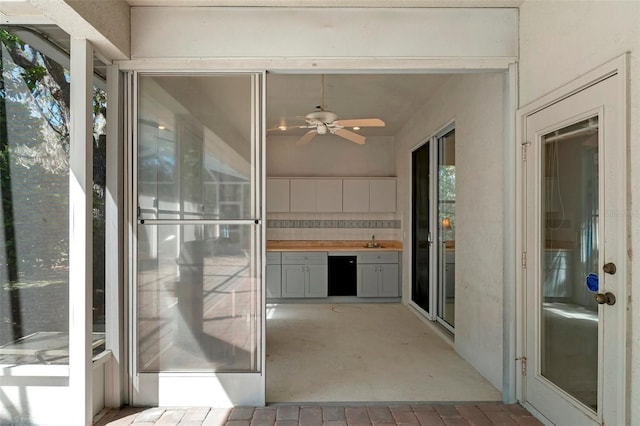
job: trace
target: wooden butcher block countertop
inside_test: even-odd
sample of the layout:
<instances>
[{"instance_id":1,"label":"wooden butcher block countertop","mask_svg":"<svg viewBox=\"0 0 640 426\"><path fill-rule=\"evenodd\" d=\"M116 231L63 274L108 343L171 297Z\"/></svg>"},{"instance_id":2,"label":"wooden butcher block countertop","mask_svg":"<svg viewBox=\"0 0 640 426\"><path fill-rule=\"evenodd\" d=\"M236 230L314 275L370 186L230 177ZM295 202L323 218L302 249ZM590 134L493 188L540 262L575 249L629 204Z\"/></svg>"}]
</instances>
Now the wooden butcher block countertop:
<instances>
[{"instance_id":1,"label":"wooden butcher block countertop","mask_svg":"<svg viewBox=\"0 0 640 426\"><path fill-rule=\"evenodd\" d=\"M370 240L269 240L267 243L267 251L320 251L324 252L351 251L402 251L402 242L390 240L375 240L381 246L377 248L368 248L366 247Z\"/></svg>"}]
</instances>

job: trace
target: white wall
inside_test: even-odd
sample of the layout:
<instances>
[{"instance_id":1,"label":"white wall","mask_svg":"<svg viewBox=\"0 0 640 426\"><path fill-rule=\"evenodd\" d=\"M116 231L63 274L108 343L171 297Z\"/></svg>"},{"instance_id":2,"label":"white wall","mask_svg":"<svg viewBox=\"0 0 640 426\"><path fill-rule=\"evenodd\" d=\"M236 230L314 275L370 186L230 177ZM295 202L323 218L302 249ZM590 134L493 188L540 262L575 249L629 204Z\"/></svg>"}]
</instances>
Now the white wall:
<instances>
[{"instance_id":1,"label":"white wall","mask_svg":"<svg viewBox=\"0 0 640 426\"><path fill-rule=\"evenodd\" d=\"M454 119L456 127L456 274L455 349L498 389L502 389L503 307L503 165L503 94L504 74L500 73L453 75L425 106L415 114L396 137L396 155L398 178L398 201L402 214L405 253L403 270L408 272L403 276L403 294L409 298L411 285L411 153L412 148Z\"/></svg>"},{"instance_id":2,"label":"white wall","mask_svg":"<svg viewBox=\"0 0 640 426\"><path fill-rule=\"evenodd\" d=\"M640 1L570 1L556 2L527 0L522 6L520 13L520 93L521 107L558 87L626 52L630 52L630 94L629 165L629 193L630 203L628 213L630 219L629 252L632 257L633 248L640 245L640 169L634 166L640 163ZM629 337L627 344L629 354L630 400L626 403L630 410L630 419L640 419L640 327L634 326L640 324L640 311L632 306L628 323ZM630 295L640 294L640 262L630 260L628 264L630 275Z\"/></svg>"},{"instance_id":3,"label":"white wall","mask_svg":"<svg viewBox=\"0 0 640 426\"><path fill-rule=\"evenodd\" d=\"M394 139L390 137L368 137L365 145L359 145L332 135L318 135L309 143L305 145L295 145L300 136L268 136L266 143L266 173L268 177L286 176L307 177L380 176L395 176L395 166Z\"/></svg>"},{"instance_id":4,"label":"white wall","mask_svg":"<svg viewBox=\"0 0 640 426\"><path fill-rule=\"evenodd\" d=\"M465 58L489 58L511 57L517 55L517 9L501 8L474 9L458 8L257 8L246 7L212 8L178 7L135 7L131 9L132 29L132 58L204 58L208 57L229 58L277 58L298 57L319 59L346 57L361 58L398 57Z\"/></svg>"}]
</instances>

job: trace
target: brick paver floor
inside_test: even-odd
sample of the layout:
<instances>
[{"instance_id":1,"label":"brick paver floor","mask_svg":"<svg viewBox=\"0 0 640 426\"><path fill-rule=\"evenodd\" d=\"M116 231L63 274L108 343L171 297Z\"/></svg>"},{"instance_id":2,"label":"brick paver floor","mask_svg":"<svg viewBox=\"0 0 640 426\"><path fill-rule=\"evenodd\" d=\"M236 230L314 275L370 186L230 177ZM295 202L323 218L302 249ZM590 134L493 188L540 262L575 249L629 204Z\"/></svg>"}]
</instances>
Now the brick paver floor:
<instances>
[{"instance_id":1,"label":"brick paver floor","mask_svg":"<svg viewBox=\"0 0 640 426\"><path fill-rule=\"evenodd\" d=\"M448 404L385 405L273 405L265 407L236 407L232 409L206 408L138 408L126 407L119 410L109 410L96 422L95 426L262 426L365 426L418 425L425 426L448 425L543 425L519 404L485 403L454 403Z\"/></svg>"}]
</instances>

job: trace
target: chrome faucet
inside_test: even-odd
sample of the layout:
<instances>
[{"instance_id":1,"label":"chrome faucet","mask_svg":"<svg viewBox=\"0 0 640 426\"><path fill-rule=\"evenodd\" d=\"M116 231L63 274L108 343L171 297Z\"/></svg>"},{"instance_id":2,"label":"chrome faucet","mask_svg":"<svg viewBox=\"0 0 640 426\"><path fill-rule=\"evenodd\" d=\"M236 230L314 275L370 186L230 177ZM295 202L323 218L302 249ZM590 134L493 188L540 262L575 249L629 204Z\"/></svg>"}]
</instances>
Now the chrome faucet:
<instances>
[{"instance_id":1,"label":"chrome faucet","mask_svg":"<svg viewBox=\"0 0 640 426\"><path fill-rule=\"evenodd\" d=\"M370 241L367 245L367 248L378 248L379 246L379 244L375 242L375 235L372 235L371 242Z\"/></svg>"}]
</instances>

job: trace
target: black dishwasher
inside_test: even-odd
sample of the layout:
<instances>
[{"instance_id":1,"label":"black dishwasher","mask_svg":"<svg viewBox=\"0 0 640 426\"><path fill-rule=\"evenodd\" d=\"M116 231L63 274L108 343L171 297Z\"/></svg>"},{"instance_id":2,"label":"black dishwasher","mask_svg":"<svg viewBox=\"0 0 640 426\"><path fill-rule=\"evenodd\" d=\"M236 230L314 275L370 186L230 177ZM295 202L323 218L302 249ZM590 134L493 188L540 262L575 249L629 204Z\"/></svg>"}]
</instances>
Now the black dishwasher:
<instances>
[{"instance_id":1,"label":"black dishwasher","mask_svg":"<svg viewBox=\"0 0 640 426\"><path fill-rule=\"evenodd\" d=\"M357 296L357 256L343 255L330 255L328 258L328 296Z\"/></svg>"}]
</instances>

